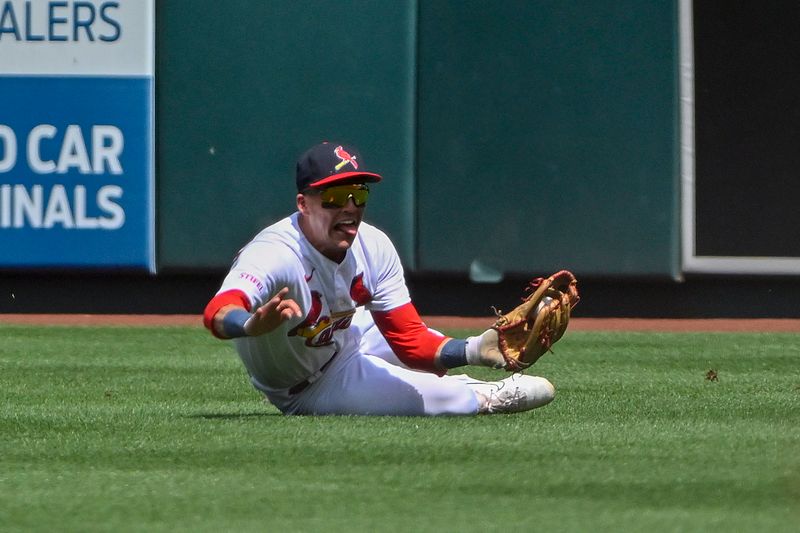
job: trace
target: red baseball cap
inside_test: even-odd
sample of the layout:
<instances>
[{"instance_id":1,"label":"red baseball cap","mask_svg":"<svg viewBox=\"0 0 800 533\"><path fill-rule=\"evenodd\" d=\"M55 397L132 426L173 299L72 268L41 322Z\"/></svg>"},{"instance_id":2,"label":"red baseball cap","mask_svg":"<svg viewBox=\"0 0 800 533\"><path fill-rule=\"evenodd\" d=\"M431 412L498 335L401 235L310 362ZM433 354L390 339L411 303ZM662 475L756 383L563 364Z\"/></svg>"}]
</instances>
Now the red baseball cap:
<instances>
[{"instance_id":1,"label":"red baseball cap","mask_svg":"<svg viewBox=\"0 0 800 533\"><path fill-rule=\"evenodd\" d=\"M310 188L321 188L339 184L377 182L382 179L381 175L366 170L360 154L354 147L338 143L324 142L309 149L299 158L296 168L296 182L298 193Z\"/></svg>"}]
</instances>

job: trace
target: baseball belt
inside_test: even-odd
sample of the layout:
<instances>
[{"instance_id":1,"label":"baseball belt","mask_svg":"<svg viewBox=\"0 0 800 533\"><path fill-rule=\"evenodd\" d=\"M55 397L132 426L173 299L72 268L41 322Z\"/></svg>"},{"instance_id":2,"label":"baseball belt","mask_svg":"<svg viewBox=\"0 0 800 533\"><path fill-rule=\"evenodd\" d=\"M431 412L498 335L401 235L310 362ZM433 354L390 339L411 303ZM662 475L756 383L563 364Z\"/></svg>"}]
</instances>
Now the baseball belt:
<instances>
[{"instance_id":1,"label":"baseball belt","mask_svg":"<svg viewBox=\"0 0 800 533\"><path fill-rule=\"evenodd\" d=\"M289 395L294 395L298 394L303 391L315 381L320 378L319 377L327 368L338 353L337 350L331 357L317 372L305 380L295 385L288 389Z\"/></svg>"}]
</instances>

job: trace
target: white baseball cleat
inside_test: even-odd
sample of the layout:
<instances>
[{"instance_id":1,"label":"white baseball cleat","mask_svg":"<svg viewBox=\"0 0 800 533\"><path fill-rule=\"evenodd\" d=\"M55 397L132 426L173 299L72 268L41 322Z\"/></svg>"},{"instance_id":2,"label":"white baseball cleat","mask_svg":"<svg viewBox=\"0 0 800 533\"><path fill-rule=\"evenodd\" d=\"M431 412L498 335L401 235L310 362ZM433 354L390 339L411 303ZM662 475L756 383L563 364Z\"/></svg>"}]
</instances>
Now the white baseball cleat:
<instances>
[{"instance_id":1,"label":"white baseball cleat","mask_svg":"<svg viewBox=\"0 0 800 533\"><path fill-rule=\"evenodd\" d=\"M506 413L515 413L530 410L548 404L554 399L555 389L551 382L544 378L536 376L530 376L523 374L514 374L509 377L495 382L472 382L467 384L477 393L480 402L479 413L485 414Z\"/></svg>"}]
</instances>

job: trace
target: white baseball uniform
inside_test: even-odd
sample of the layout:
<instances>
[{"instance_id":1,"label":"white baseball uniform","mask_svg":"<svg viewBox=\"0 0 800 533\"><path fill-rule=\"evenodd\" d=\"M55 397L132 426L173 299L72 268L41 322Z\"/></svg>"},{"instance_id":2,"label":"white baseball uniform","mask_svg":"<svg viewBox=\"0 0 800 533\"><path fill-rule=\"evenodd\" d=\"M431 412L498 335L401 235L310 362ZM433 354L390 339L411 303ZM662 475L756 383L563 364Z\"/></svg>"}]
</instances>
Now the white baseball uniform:
<instances>
[{"instance_id":1,"label":"white baseball uniform","mask_svg":"<svg viewBox=\"0 0 800 533\"><path fill-rule=\"evenodd\" d=\"M409 369L400 363L373 321L369 311L386 312L409 303L410 299L399 258L389 238L376 228L362 221L356 238L340 264L324 256L308 242L298 225L297 212L262 231L241 250L217 295L234 290L245 293L254 311L284 287L290 288L285 298L295 300L302 311L302 318L292 318L270 333L254 337L241 337L234 340L239 355L253 383L278 409L287 414L456 415L478 414L479 402L467 376L438 376L432 373Z\"/></svg>"}]
</instances>

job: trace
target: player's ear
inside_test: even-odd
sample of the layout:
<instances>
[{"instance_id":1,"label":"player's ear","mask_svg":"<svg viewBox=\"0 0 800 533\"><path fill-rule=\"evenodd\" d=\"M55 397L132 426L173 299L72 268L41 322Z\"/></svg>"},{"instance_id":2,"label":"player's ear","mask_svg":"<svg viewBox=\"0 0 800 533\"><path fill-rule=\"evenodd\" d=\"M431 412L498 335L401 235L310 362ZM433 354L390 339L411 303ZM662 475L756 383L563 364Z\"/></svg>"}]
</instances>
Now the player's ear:
<instances>
[{"instance_id":1,"label":"player's ear","mask_svg":"<svg viewBox=\"0 0 800 533\"><path fill-rule=\"evenodd\" d=\"M306 216L308 210L307 206L306 197L302 193L298 193L296 197L296 203L298 211L302 214Z\"/></svg>"}]
</instances>

